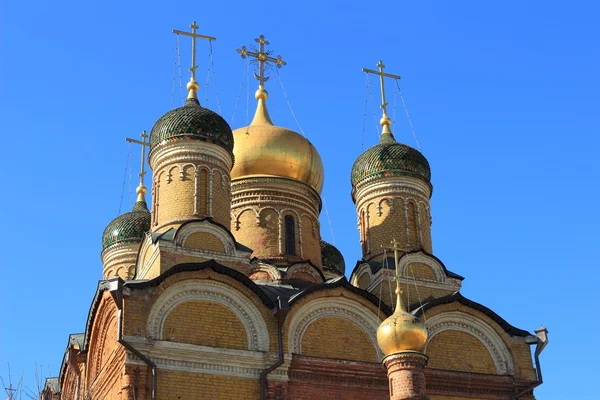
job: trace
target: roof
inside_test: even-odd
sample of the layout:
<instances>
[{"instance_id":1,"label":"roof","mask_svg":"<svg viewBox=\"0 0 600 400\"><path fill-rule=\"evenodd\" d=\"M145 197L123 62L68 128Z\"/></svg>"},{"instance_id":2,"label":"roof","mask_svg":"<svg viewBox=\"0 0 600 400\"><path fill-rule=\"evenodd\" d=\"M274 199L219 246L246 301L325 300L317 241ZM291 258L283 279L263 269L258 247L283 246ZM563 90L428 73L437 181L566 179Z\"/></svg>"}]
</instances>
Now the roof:
<instances>
[{"instance_id":1,"label":"roof","mask_svg":"<svg viewBox=\"0 0 600 400\"><path fill-rule=\"evenodd\" d=\"M390 256L385 258L382 262L373 260L359 260L356 264L351 274L351 275L355 273L359 266L365 263L369 265L371 269L371 273L374 274L384 267L388 269L395 269L395 262L394 257ZM421 249L404 253L400 256L399 261L404 257L408 255L420 253L432 258L438 263L440 264L448 277L457 279L462 280L466 279L464 277L451 271L449 271L441 260L432 254Z\"/></svg>"},{"instance_id":2,"label":"roof","mask_svg":"<svg viewBox=\"0 0 600 400\"><path fill-rule=\"evenodd\" d=\"M345 273L345 261L343 256L337 248L331 244L323 240L322 239L320 243L321 247L321 251L322 263L324 268L329 268L335 270L342 275L346 274Z\"/></svg>"},{"instance_id":3,"label":"roof","mask_svg":"<svg viewBox=\"0 0 600 400\"><path fill-rule=\"evenodd\" d=\"M150 138L150 145L152 149L160 143L193 140L197 140L212 143L220 146L226 150L233 158L233 134L231 129L225 120L218 114L206 108L201 107L197 99L193 98L188 98L184 106L171 110L158 119L151 131Z\"/></svg>"},{"instance_id":4,"label":"roof","mask_svg":"<svg viewBox=\"0 0 600 400\"><path fill-rule=\"evenodd\" d=\"M410 176L424 180L431 188L431 173L429 164L426 158L417 150L409 146L397 142L392 134L382 134L378 144L368 149L357 158L353 165L351 175L351 181L353 188L364 182L369 181L383 177L396 176Z\"/></svg>"},{"instance_id":5,"label":"roof","mask_svg":"<svg viewBox=\"0 0 600 400\"><path fill-rule=\"evenodd\" d=\"M422 316L427 311L437 306L457 302L465 306L476 310L484 314L493 320L507 333L511 336L526 337L532 335L529 332L515 327L510 324L493 311L490 309L463 296L459 291L458 291L449 295L428 301L413 311L413 314L417 316Z\"/></svg>"},{"instance_id":6,"label":"roof","mask_svg":"<svg viewBox=\"0 0 600 400\"><path fill-rule=\"evenodd\" d=\"M119 216L110 222L103 232L102 241L102 249L104 250L114 244L119 243L140 243L144 237L146 232L150 231L151 215L148 209L145 201L137 201L132 210Z\"/></svg>"}]
</instances>

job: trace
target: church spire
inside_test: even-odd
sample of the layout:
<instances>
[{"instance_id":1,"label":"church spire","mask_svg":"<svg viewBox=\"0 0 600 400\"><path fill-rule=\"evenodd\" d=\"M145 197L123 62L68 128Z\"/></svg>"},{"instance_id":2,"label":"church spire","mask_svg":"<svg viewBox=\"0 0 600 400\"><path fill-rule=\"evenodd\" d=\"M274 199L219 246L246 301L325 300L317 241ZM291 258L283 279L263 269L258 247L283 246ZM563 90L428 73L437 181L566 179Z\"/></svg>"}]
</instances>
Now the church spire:
<instances>
[{"instance_id":1,"label":"church spire","mask_svg":"<svg viewBox=\"0 0 600 400\"><path fill-rule=\"evenodd\" d=\"M382 128L382 140L387 135L393 137L390 127L392 122L387 113L387 108L388 104L385 97L385 90L384 77L388 77L394 79L400 79L401 77L397 75L388 74L383 72L385 66L381 59L377 65L379 71L363 68L362 71L367 73L371 73L379 75L380 79L381 95L382 99L382 103L380 107L382 110L382 117L380 121Z\"/></svg>"},{"instance_id":2,"label":"church spire","mask_svg":"<svg viewBox=\"0 0 600 400\"><path fill-rule=\"evenodd\" d=\"M192 28L192 32L189 32L177 30L172 30L173 33L192 37L192 57L191 66L189 70L191 74L190 80L186 86L189 92L187 99L194 99L198 100L197 93L199 86L196 80L195 76L195 72L198 68L196 64L196 39L198 38L207 40L211 41L216 39L215 37L207 36L195 33L199 27L196 25L196 21L192 21L194 22L189 26Z\"/></svg>"},{"instance_id":3,"label":"church spire","mask_svg":"<svg viewBox=\"0 0 600 400\"><path fill-rule=\"evenodd\" d=\"M279 54L276 58L271 56L273 50L266 50L264 46L270 44L264 37L264 35L260 35L259 38L254 38L255 42L259 44L258 48L252 44L250 52L245 45L240 48L235 50L240 53L242 58L251 57L253 63L258 63L259 68L259 73L254 73L255 78L259 81L259 88L255 93L255 97L258 102L257 108L251 125L260 125L264 124L273 125L266 106L266 101L268 97L268 93L264 88L264 83L269 80L270 76L265 76L265 69L271 67L271 63L275 63L278 68L287 64Z\"/></svg>"}]
</instances>

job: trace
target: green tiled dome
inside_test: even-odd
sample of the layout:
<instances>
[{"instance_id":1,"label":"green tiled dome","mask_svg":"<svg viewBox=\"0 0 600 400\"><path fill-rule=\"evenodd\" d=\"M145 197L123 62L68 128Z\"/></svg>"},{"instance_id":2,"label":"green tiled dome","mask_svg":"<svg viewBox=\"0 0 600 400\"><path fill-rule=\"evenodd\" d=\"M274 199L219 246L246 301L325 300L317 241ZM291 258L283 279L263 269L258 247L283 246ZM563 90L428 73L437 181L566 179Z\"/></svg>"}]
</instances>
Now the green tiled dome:
<instances>
[{"instance_id":1,"label":"green tiled dome","mask_svg":"<svg viewBox=\"0 0 600 400\"><path fill-rule=\"evenodd\" d=\"M102 245L103 251L110 246L117 243L138 243L142 241L146 232L150 231L151 215L148 209L145 201L137 201L132 211L123 214L114 219L105 229L102 238Z\"/></svg>"},{"instance_id":2,"label":"green tiled dome","mask_svg":"<svg viewBox=\"0 0 600 400\"><path fill-rule=\"evenodd\" d=\"M152 129L150 136L150 144L152 149L161 142L171 142L185 140L198 140L216 144L224 148L231 154L233 154L233 135L230 127L223 118L211 110L201 107L197 99L191 98L186 101L184 106L171 110L161 117L157 121Z\"/></svg>"},{"instance_id":3,"label":"green tiled dome","mask_svg":"<svg viewBox=\"0 0 600 400\"><path fill-rule=\"evenodd\" d=\"M352 168L351 177L351 182L353 187L364 182L382 177L395 176L410 176L422 179L430 184L431 173L428 161L420 152L409 146L397 142L394 138L392 134L382 134L380 143L370 148L358 157Z\"/></svg>"},{"instance_id":4,"label":"green tiled dome","mask_svg":"<svg viewBox=\"0 0 600 400\"><path fill-rule=\"evenodd\" d=\"M321 240L321 247L322 265L328 268L337 270L341 275L345 275L345 262L343 256L339 250L328 242Z\"/></svg>"}]
</instances>

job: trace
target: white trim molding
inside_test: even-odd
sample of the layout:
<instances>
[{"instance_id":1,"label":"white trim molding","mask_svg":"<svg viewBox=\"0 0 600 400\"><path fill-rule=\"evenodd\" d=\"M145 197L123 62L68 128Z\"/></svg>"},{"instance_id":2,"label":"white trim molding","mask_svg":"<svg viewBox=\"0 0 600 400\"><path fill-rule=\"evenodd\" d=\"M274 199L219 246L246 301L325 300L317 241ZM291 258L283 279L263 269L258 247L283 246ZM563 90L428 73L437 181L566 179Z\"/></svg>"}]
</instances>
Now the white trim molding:
<instances>
[{"instance_id":1,"label":"white trim molding","mask_svg":"<svg viewBox=\"0 0 600 400\"><path fill-rule=\"evenodd\" d=\"M498 375L514 375L514 361L509 349L500 336L492 327L482 320L469 314L457 311L452 311L439 314L427 319L426 325L429 336L424 352L426 352L427 346L436 335L444 331L453 330L467 333L473 336L481 342L487 349L494 363Z\"/></svg>"},{"instance_id":2,"label":"white trim molding","mask_svg":"<svg viewBox=\"0 0 600 400\"><path fill-rule=\"evenodd\" d=\"M332 317L343 318L354 323L367 334L371 341L376 352L378 360L381 361L383 356L377 344L376 333L381 322L378 317L367 308L361 304L351 300L346 297L340 299L328 297L312 300L305 304L293 315L288 328L288 354L302 354L302 339L307 329L312 323L321 318Z\"/></svg>"},{"instance_id":3,"label":"white trim molding","mask_svg":"<svg viewBox=\"0 0 600 400\"><path fill-rule=\"evenodd\" d=\"M221 282L196 279L178 283L166 289L154 303L148 317L147 330L149 336L157 341L164 336L162 330L166 319L170 312L183 302L197 300L214 302L228 308L240 321L244 327L248 342L248 351L269 351L269 333L262 315L255 305L245 296L237 290Z\"/></svg>"}]
</instances>

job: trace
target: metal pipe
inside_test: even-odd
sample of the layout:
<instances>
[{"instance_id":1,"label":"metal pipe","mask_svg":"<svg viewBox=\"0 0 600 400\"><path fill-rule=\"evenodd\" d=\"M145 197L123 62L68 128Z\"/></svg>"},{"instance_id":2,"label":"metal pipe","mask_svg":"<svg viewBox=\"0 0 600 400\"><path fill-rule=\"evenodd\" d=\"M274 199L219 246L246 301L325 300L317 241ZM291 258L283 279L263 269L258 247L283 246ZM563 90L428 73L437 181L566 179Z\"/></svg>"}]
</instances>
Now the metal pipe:
<instances>
[{"instance_id":1,"label":"metal pipe","mask_svg":"<svg viewBox=\"0 0 600 400\"><path fill-rule=\"evenodd\" d=\"M536 348L534 353L534 357L536 374L536 381L531 384L530 386L513 396L513 400L517 399L524 394L534 389L542 384L543 380L541 368L539 358L539 356L545 347L548 343L547 333L548 333L547 329L542 326L541 328L535 331L536 336L532 336L527 338L526 340L530 338L533 340L525 342L531 345L536 344Z\"/></svg>"},{"instance_id":2,"label":"metal pipe","mask_svg":"<svg viewBox=\"0 0 600 400\"><path fill-rule=\"evenodd\" d=\"M289 305L286 299L279 297L276 310L276 314L278 323L278 360L273 364L260 372L260 399L265 400L266 398L267 375L284 363L283 338L283 324L288 311L289 311Z\"/></svg>"},{"instance_id":3,"label":"metal pipe","mask_svg":"<svg viewBox=\"0 0 600 400\"><path fill-rule=\"evenodd\" d=\"M122 310L123 288L123 280L119 278L118 279L110 282L110 292L117 307L118 311L118 317L117 324L118 334L117 341L127 349L133 353L151 368L152 377L151 390L151 400L156 400L157 372L157 367L154 362L138 350L130 343L123 339L123 326L122 322L123 316Z\"/></svg>"}]
</instances>

